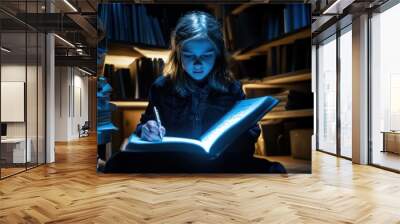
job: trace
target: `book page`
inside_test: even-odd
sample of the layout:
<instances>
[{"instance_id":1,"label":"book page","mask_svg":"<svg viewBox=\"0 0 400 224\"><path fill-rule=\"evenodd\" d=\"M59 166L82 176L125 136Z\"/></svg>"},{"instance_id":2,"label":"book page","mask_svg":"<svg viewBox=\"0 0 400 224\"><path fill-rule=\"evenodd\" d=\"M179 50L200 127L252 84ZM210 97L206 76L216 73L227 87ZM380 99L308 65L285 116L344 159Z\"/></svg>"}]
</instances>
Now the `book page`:
<instances>
[{"instance_id":1,"label":"book page","mask_svg":"<svg viewBox=\"0 0 400 224\"><path fill-rule=\"evenodd\" d=\"M154 142L143 140L135 134L132 134L129 139L130 144L131 143L140 144L158 144L175 143L187 143L201 146L201 144L199 140L187 138L173 137L163 137L162 141L156 142Z\"/></svg>"},{"instance_id":2,"label":"book page","mask_svg":"<svg viewBox=\"0 0 400 224\"><path fill-rule=\"evenodd\" d=\"M243 119L248 116L264 103L265 103L265 99L256 98L254 99L249 99L240 101L234 105L232 109L225 115L202 136L201 139L202 145L206 152L209 152L214 142L228 131L232 127Z\"/></svg>"}]
</instances>

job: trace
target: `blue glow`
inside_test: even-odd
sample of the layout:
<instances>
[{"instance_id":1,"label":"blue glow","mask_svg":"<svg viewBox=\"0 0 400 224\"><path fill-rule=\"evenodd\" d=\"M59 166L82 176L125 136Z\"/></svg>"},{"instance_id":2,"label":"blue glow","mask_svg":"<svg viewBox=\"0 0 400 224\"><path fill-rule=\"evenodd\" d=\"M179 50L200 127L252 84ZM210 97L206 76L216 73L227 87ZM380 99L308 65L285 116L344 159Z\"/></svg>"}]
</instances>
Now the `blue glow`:
<instances>
[{"instance_id":1,"label":"blue glow","mask_svg":"<svg viewBox=\"0 0 400 224\"><path fill-rule=\"evenodd\" d=\"M158 142L154 142L143 140L138 136L136 134L132 134L129 139L129 142L139 144L145 144L152 145L157 144L176 143L180 143L184 142L189 143L195 145L201 145L201 143L199 140L186 138L176 137L163 137L162 141Z\"/></svg>"},{"instance_id":2,"label":"blue glow","mask_svg":"<svg viewBox=\"0 0 400 224\"><path fill-rule=\"evenodd\" d=\"M194 152L203 151L214 156L218 156L231 142L253 124L258 121L280 101L272 97L266 96L264 97L260 97L238 101L229 112L225 115L205 133L201 136L200 140L177 137L164 137L162 141L158 142L144 141L134 134L131 135L129 139L123 146L121 150L134 151L142 151L146 152L151 151L186 151L190 150Z\"/></svg>"},{"instance_id":3,"label":"blue glow","mask_svg":"<svg viewBox=\"0 0 400 224\"><path fill-rule=\"evenodd\" d=\"M208 153L212 146L215 141L228 130L235 127L235 124L241 121L243 117L249 116L254 110L256 108L265 103L258 98L251 99L243 100L238 103L225 115L213 126L209 129L210 131L204 134L200 140L204 149Z\"/></svg>"},{"instance_id":4,"label":"blue glow","mask_svg":"<svg viewBox=\"0 0 400 224\"><path fill-rule=\"evenodd\" d=\"M196 39L191 39L184 41L182 48L181 56L182 60L182 66L188 75L195 80L200 81L207 77L210 72L214 66L216 58L215 48L213 44L208 39L204 38L194 38Z\"/></svg>"}]
</instances>

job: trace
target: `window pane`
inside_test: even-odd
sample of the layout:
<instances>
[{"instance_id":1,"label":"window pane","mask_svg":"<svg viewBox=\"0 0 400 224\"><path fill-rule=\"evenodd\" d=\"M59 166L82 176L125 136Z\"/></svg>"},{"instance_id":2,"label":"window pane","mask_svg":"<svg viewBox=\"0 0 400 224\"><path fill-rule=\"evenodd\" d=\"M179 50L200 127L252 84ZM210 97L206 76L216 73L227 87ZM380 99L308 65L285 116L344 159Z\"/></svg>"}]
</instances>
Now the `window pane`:
<instances>
[{"instance_id":1,"label":"window pane","mask_svg":"<svg viewBox=\"0 0 400 224\"><path fill-rule=\"evenodd\" d=\"M325 151L332 153L336 153L336 42L334 37L333 40L325 44L319 46L318 51L318 113L318 149Z\"/></svg>"},{"instance_id":2,"label":"window pane","mask_svg":"<svg viewBox=\"0 0 400 224\"><path fill-rule=\"evenodd\" d=\"M399 108L400 82L400 66L398 54L400 51L400 45L397 43L400 38L400 27L397 25L400 20L400 6L399 4L380 14L375 14L371 20L372 30L372 52L371 56L372 62L371 86L372 90L371 108L372 108L371 114L372 126L371 124L372 142L372 163L387 167L394 169L400 170L400 137L400 112ZM383 132L388 132L385 139Z\"/></svg>"},{"instance_id":3,"label":"window pane","mask_svg":"<svg viewBox=\"0 0 400 224\"><path fill-rule=\"evenodd\" d=\"M38 44L38 61L39 59L38 68L38 124L38 164L42 164L45 163L45 68L45 61L46 57L45 46L45 34L39 32L38 39L39 37Z\"/></svg>"},{"instance_id":4,"label":"window pane","mask_svg":"<svg viewBox=\"0 0 400 224\"><path fill-rule=\"evenodd\" d=\"M1 122L4 127L4 133L2 133L1 148L1 167L2 178L25 170L26 161L30 162L31 155L29 140L27 146L26 135L25 104L26 76L26 33L1 33L1 47L8 50L1 50Z\"/></svg>"},{"instance_id":5,"label":"window pane","mask_svg":"<svg viewBox=\"0 0 400 224\"><path fill-rule=\"evenodd\" d=\"M341 146L341 155L347 157L352 158L352 34L351 30L341 35L340 40L340 98L340 118L341 134L340 138Z\"/></svg>"},{"instance_id":6,"label":"window pane","mask_svg":"<svg viewBox=\"0 0 400 224\"><path fill-rule=\"evenodd\" d=\"M31 153L27 164L28 168L33 167L37 165L38 155L37 151L38 147L37 140L37 134L38 130L37 119L38 114L37 111L37 98L38 98L37 94L38 86L37 88L38 74L38 69L37 65L38 59L38 52L37 45L38 37L36 32L28 32L27 35L28 60L27 63L27 79L26 83L27 87L27 97L26 101L27 105L27 138Z\"/></svg>"}]
</instances>

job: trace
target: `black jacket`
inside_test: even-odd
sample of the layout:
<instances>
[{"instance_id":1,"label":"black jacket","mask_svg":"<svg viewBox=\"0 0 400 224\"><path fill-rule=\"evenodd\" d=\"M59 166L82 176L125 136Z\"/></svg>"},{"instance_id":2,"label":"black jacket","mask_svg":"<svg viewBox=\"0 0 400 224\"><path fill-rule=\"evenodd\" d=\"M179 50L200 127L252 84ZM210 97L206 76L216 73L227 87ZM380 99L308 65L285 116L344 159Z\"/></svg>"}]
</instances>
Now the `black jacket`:
<instances>
[{"instance_id":1,"label":"black jacket","mask_svg":"<svg viewBox=\"0 0 400 224\"><path fill-rule=\"evenodd\" d=\"M137 127L136 133L139 137L141 133L141 126L149 120L155 120L155 116L152 108L156 106L159 112L162 125L166 128L166 136L185 137L199 139L202 134L206 131L227 112L228 112L236 101L246 98L239 81L235 81L230 85L228 93L224 93L213 91L206 85L202 87L197 87L196 91L186 97L180 96L175 90L172 82L169 77L161 76L152 84L149 95L149 103L146 111L142 114L140 122ZM242 143L240 147L229 147L228 151L235 151L243 155L243 153L252 156L254 151L254 144L257 140L260 134L259 125L255 125L238 138L233 145L238 146L238 142ZM245 141L246 149L243 149L243 143Z\"/></svg>"}]
</instances>

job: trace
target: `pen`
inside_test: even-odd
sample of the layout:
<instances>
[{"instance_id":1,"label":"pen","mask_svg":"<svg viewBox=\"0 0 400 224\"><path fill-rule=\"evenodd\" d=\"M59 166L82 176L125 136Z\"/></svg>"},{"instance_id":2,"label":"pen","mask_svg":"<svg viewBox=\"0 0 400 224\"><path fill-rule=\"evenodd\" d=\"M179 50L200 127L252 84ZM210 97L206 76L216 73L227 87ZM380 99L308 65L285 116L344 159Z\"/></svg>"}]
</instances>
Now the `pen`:
<instances>
[{"instance_id":1,"label":"pen","mask_svg":"<svg viewBox=\"0 0 400 224\"><path fill-rule=\"evenodd\" d=\"M159 130L160 139L162 139L162 135L160 130L161 126L161 122L159 114L157 109L155 106L153 107L156 118L156 120Z\"/></svg>"}]
</instances>

